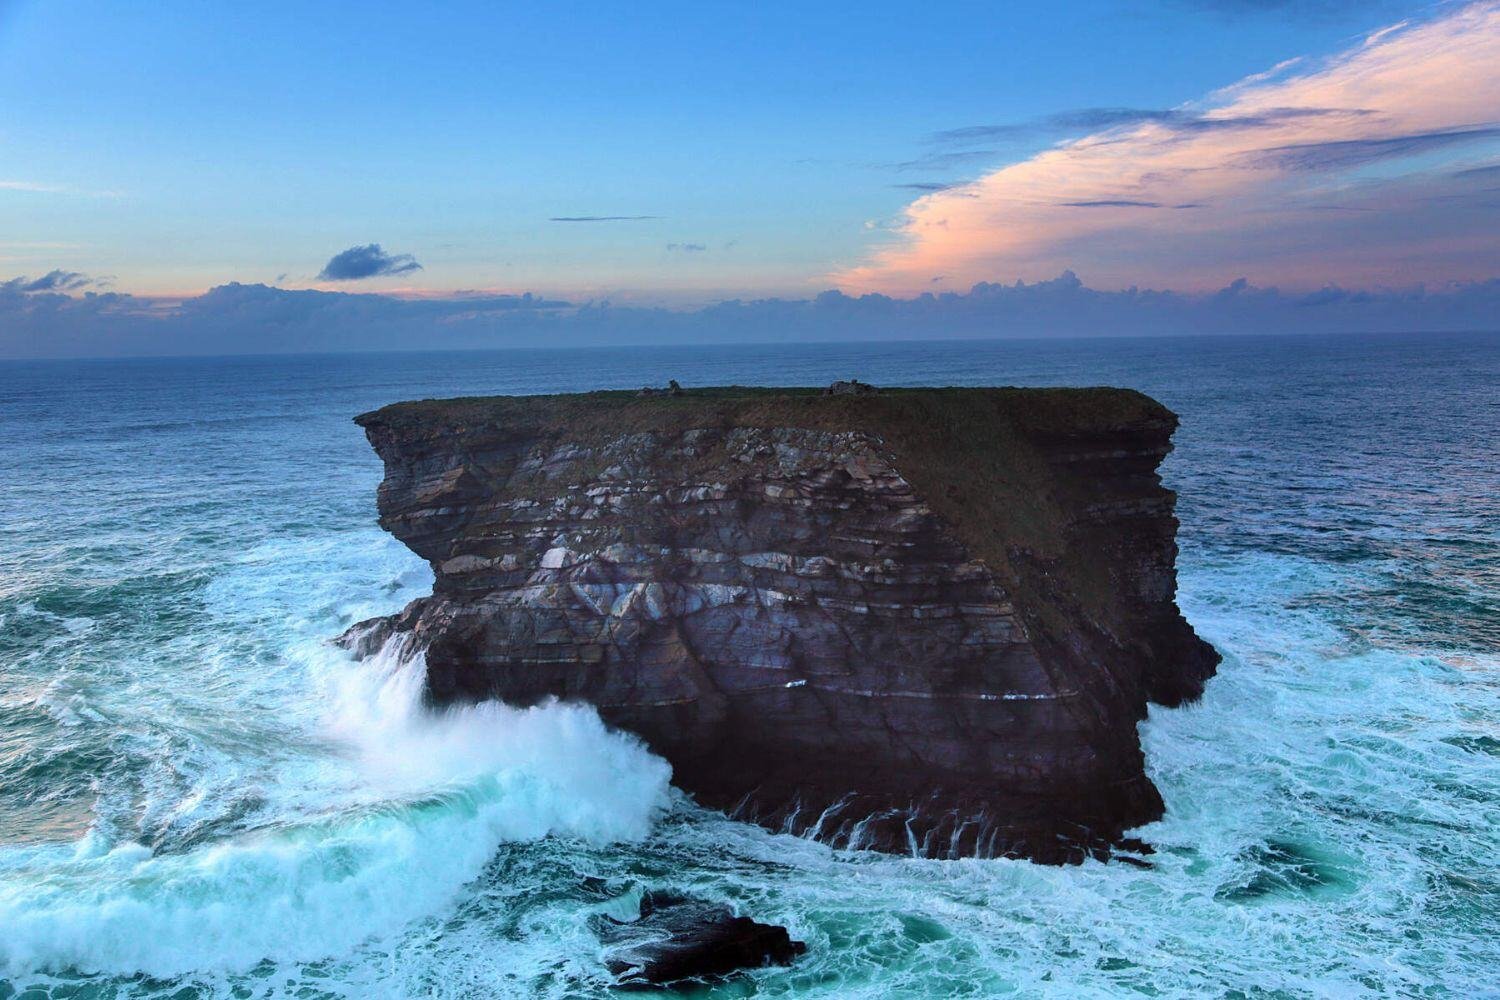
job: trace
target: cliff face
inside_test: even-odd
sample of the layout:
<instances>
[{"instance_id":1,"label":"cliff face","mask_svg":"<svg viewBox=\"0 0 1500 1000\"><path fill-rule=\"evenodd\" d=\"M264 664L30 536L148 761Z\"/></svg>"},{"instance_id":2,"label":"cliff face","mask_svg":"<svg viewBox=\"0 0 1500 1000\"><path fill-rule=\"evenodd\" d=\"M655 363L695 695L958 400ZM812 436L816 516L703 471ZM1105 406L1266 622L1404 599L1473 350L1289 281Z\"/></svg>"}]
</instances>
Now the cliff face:
<instances>
[{"instance_id":1,"label":"cliff face","mask_svg":"<svg viewBox=\"0 0 1500 1000\"><path fill-rule=\"evenodd\" d=\"M1162 801L1144 773L1136 726L1150 700L1172 705L1197 696L1218 659L1175 608L1175 500L1156 475L1177 418L1146 396L1123 390L898 390L863 396L826 396L806 390L727 390L645 398L619 393L401 403L357 418L386 465L378 500L381 523L434 566L436 590L395 616L355 627L345 641L362 652L400 632L427 653L429 694L435 704L496 697L522 705L551 697L592 702L609 723L639 735L674 765L675 781L706 805L843 844L936 855L1013 853L1045 860L1073 860L1162 813Z\"/></svg>"}]
</instances>

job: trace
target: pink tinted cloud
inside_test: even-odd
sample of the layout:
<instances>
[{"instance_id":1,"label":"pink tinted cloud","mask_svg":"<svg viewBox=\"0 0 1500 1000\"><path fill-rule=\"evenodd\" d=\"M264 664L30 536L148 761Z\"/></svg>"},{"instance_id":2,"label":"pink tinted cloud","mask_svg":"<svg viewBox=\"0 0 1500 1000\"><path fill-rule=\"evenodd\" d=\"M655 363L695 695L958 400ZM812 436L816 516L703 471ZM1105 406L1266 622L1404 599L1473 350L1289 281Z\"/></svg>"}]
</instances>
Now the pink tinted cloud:
<instances>
[{"instance_id":1,"label":"pink tinted cloud","mask_svg":"<svg viewBox=\"0 0 1500 1000\"><path fill-rule=\"evenodd\" d=\"M1422 23L1390 26L1311 70L1295 59L1211 95L1201 105L1068 141L968 184L921 197L907 207L896 239L831 279L844 290L910 294L938 287L963 288L979 280L1038 279L1074 267L1096 287L1137 284L1192 289L1215 288L1242 274L1256 283L1306 287L1332 282L1361 285L1480 279L1500 275L1500 171L1460 170L1500 161L1500 2L1484 0Z\"/></svg>"}]
</instances>

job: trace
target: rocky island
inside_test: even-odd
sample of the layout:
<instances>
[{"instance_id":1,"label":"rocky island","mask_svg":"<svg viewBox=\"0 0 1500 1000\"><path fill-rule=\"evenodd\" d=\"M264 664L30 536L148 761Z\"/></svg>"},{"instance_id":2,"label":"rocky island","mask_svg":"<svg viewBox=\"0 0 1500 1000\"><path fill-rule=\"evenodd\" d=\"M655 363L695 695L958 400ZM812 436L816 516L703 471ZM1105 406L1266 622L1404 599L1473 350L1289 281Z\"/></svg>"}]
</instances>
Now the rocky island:
<instances>
[{"instance_id":1,"label":"rocky island","mask_svg":"<svg viewBox=\"0 0 1500 1000\"><path fill-rule=\"evenodd\" d=\"M673 765L675 782L706 806L839 845L937 856L1010 855L1056 862L1102 854L1130 828L1160 817L1164 803L1146 775L1136 727L1150 701L1170 707L1198 696L1219 659L1176 608L1174 495L1157 476L1178 419L1148 396L1122 389L706 389L673 391L460 399L398 403L356 418L386 466L378 494L379 522L434 567L435 591L397 614L353 627L343 641L361 655L395 638L426 653L429 701L437 705L491 698L524 705L552 698L591 702L609 724L637 735Z\"/></svg>"}]
</instances>

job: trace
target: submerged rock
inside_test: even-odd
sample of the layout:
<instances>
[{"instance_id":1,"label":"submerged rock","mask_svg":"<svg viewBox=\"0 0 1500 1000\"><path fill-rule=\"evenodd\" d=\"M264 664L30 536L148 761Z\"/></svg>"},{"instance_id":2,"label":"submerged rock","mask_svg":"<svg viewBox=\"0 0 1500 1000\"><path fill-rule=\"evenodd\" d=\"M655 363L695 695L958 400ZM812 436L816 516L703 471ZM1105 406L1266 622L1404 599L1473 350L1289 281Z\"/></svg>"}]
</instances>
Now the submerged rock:
<instances>
[{"instance_id":1,"label":"submerged rock","mask_svg":"<svg viewBox=\"0 0 1500 1000\"><path fill-rule=\"evenodd\" d=\"M838 845L941 856L1014 854L1057 863L1103 855L1125 830L1161 817L1164 804L1145 773L1136 727L1150 701L1172 706L1199 695L1218 658L1176 608L1174 496L1156 475L1177 421L1162 405L1132 390L900 389L853 395L811 390L700 389L680 398L614 393L400 403L357 418L386 465L378 497L381 524L433 565L435 591L394 616L355 627L346 641L360 652L394 638L426 652L428 697L436 705L495 698L527 706L551 697L593 703L609 724L637 734L674 766L674 781L705 805Z\"/></svg>"},{"instance_id":2,"label":"submerged rock","mask_svg":"<svg viewBox=\"0 0 1500 1000\"><path fill-rule=\"evenodd\" d=\"M622 986L650 987L723 977L738 971L772 965L788 965L807 950L803 942L792 940L785 928L734 915L728 906L661 890L644 894L638 920L626 922L603 916L596 922L596 932L613 954L606 966Z\"/></svg>"}]
</instances>

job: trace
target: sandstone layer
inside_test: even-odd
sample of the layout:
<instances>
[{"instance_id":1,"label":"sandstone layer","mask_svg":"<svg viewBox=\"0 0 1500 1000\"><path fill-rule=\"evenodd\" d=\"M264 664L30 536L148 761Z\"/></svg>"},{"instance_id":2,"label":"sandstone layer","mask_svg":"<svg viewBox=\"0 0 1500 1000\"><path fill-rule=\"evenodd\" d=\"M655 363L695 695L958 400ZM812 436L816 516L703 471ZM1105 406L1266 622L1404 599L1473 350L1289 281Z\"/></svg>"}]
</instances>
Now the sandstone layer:
<instances>
[{"instance_id":1,"label":"sandstone layer","mask_svg":"<svg viewBox=\"0 0 1500 1000\"><path fill-rule=\"evenodd\" d=\"M1128 829L1161 816L1162 800L1146 776L1136 726L1151 701L1170 706L1198 696L1219 659L1176 608L1174 496L1156 474L1178 420L1157 402L1130 390L915 389L853 394L731 388L645 396L625 392L399 403L356 418L386 466L377 498L381 524L433 565L435 590L397 615L356 626L344 641L364 653L400 633L427 656L429 700L437 705L491 698L526 705L553 698L593 703L608 723L638 735L673 764L675 782L707 806L843 845L944 856L1009 854L1059 862L1102 851Z\"/></svg>"}]
</instances>

